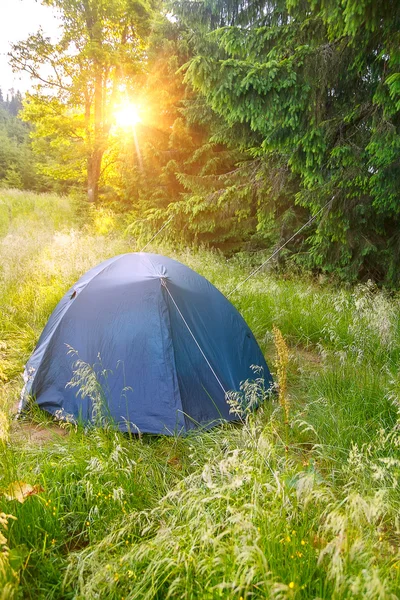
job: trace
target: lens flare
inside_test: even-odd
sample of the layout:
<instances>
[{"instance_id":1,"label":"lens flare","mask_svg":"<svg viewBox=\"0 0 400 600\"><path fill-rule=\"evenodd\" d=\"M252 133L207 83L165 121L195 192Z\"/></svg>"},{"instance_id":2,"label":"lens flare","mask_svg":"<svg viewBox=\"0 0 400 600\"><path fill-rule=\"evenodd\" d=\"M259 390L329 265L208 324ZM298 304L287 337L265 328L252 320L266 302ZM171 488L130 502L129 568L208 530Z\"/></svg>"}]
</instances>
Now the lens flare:
<instances>
[{"instance_id":1,"label":"lens flare","mask_svg":"<svg viewBox=\"0 0 400 600\"><path fill-rule=\"evenodd\" d=\"M114 114L116 125L123 128L133 128L142 121L140 113L140 109L137 104L130 103L126 103L118 108Z\"/></svg>"}]
</instances>

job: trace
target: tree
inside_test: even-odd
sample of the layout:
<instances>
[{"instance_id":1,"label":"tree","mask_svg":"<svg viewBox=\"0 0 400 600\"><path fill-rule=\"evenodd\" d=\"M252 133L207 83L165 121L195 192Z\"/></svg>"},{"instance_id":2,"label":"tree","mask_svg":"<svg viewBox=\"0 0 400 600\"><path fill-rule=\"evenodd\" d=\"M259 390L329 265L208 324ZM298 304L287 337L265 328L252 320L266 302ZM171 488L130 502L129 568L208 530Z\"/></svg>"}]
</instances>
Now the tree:
<instances>
[{"instance_id":1,"label":"tree","mask_svg":"<svg viewBox=\"0 0 400 600\"><path fill-rule=\"evenodd\" d=\"M209 243L225 249L237 248L256 226L255 190L260 182L251 180L255 165L249 165L248 157L238 148L236 135L233 146L229 147L225 134L225 143L220 143L217 138L221 129L226 130L225 122L209 108L202 97L183 82L184 74L180 68L194 55L192 33L183 23L176 23L164 17L160 19L154 28L149 42L147 72L142 91L149 114L145 121L136 131L137 142L141 155L141 166L136 159L136 152L132 141L127 149L126 158L120 157L121 162L119 187L126 207L132 202L134 207L130 213L131 231L137 234L150 230L157 231L169 218L173 218L167 230L174 241ZM248 179L247 185L242 185L245 174Z\"/></svg>"},{"instance_id":2,"label":"tree","mask_svg":"<svg viewBox=\"0 0 400 600\"><path fill-rule=\"evenodd\" d=\"M29 127L18 118L15 114L18 108L21 104L21 93L11 90L6 101L0 94L0 183L1 187L9 187L25 189L42 189L43 183L35 173L34 160L29 138Z\"/></svg>"},{"instance_id":3,"label":"tree","mask_svg":"<svg viewBox=\"0 0 400 600\"><path fill-rule=\"evenodd\" d=\"M292 0L276 0L255 4L208 0L193 2L184 0L174 4L176 18L188 26L197 40L194 55L187 65L186 81L203 96L207 104L226 124L225 133L220 129L218 141L238 146L254 163L254 178L263 182L264 198L258 198L258 231L271 227L270 211L295 212L292 229L308 218L307 211L314 213L330 199L334 198L327 215L295 245L308 251L301 256L309 266L342 273L347 278L369 276L397 283L400 263L400 205L398 200L400 189L400 68L398 47L400 38L400 4L393 0L367 0L363 3L347 0L314 1ZM236 186L246 184L246 176ZM203 25L208 22L208 34Z\"/></svg>"},{"instance_id":4,"label":"tree","mask_svg":"<svg viewBox=\"0 0 400 600\"><path fill-rule=\"evenodd\" d=\"M100 181L110 164L105 161L113 119L113 109L126 97L133 93L145 62L145 39L149 32L154 5L152 0L43 0L43 3L58 10L61 26L61 34L58 42L53 42L40 30L23 41L13 45L10 58L13 69L27 71L36 83L34 93L27 94L22 117L36 126L33 134L35 150L40 158L42 172L71 185L76 182L85 183L89 201L98 201Z\"/></svg>"}]
</instances>

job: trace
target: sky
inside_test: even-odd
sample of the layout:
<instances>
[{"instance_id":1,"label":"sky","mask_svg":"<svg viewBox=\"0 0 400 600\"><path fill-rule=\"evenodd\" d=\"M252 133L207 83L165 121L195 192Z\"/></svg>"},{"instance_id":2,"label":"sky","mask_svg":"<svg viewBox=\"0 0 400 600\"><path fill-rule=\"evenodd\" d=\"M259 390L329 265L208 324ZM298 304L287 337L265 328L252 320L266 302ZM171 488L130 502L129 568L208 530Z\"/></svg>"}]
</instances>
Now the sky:
<instances>
[{"instance_id":1,"label":"sky","mask_svg":"<svg viewBox=\"0 0 400 600\"><path fill-rule=\"evenodd\" d=\"M53 38L57 36L58 26L55 14L51 8L41 5L40 1L32 0L0 0L0 86L5 96L8 89L13 88L22 92L27 91L31 85L29 77L25 73L13 74L8 64L8 60L7 53L10 48L10 42L15 42L23 40L31 33L36 33L40 26L41 26L45 34Z\"/></svg>"}]
</instances>

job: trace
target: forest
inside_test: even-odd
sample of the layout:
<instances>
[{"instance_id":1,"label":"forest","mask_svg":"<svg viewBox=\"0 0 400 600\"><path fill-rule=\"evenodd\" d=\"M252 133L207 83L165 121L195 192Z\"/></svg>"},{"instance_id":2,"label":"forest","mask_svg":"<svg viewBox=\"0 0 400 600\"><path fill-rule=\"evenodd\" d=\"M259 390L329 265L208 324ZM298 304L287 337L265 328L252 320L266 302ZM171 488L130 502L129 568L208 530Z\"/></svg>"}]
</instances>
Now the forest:
<instances>
[{"instance_id":1,"label":"forest","mask_svg":"<svg viewBox=\"0 0 400 600\"><path fill-rule=\"evenodd\" d=\"M396 0L307 2L302 0L233 2L225 0L181 1L165 5L152 1L105 0L100 3L48 0L44 3L58 10L62 28L57 43L40 31L10 48L10 61L15 70L29 73L34 84L17 115L15 108L22 98L12 96L9 105L2 102L2 154L0 177L3 186L71 194L110 212L133 235L150 235L171 219L167 232L173 242L218 248L228 255L240 251L258 252L281 244L324 207L318 219L291 243L280 257L280 267L327 274L346 281L369 280L397 288L399 272L399 109L400 105L399 42L400 9ZM138 116L135 124L128 121L132 111Z\"/></svg>"},{"instance_id":2,"label":"forest","mask_svg":"<svg viewBox=\"0 0 400 600\"><path fill-rule=\"evenodd\" d=\"M40 0L56 14L57 37L41 28L9 46L8 60L15 73L31 77L28 92L0 87L0 600L396 600L400 595L400 2L390 0ZM56 419L33 401L18 418L25 366L64 295L75 301L77 281L93 267L116 256L144 251L171 257L203 276L226 296L250 328L276 383L267 391L256 368L254 379L239 384L244 408L233 422L190 429L185 435L124 434L105 414L95 423ZM119 365L103 366L100 361L87 367L91 381L71 378L77 398L107 396L107 379Z\"/></svg>"}]
</instances>

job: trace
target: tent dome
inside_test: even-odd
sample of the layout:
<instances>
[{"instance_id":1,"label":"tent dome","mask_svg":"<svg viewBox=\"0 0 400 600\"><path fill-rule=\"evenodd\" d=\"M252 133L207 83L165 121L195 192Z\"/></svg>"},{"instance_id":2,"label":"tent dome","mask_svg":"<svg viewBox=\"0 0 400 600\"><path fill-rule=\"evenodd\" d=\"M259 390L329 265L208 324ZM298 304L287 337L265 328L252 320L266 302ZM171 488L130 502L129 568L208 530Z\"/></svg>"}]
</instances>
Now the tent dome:
<instances>
[{"instance_id":1,"label":"tent dome","mask_svg":"<svg viewBox=\"0 0 400 600\"><path fill-rule=\"evenodd\" d=\"M255 378L251 365L261 366L266 388L271 384L272 379L262 353L251 331L237 310L209 281L181 263L156 254L128 253L111 258L90 270L66 293L53 312L25 369L25 385L21 402L21 411L30 395L41 408L58 417L93 422L99 407L99 392L104 401L108 414L121 430L169 434L188 430L199 425L210 426L224 420L235 420L226 399L226 391L238 390L242 381Z\"/></svg>"}]
</instances>

